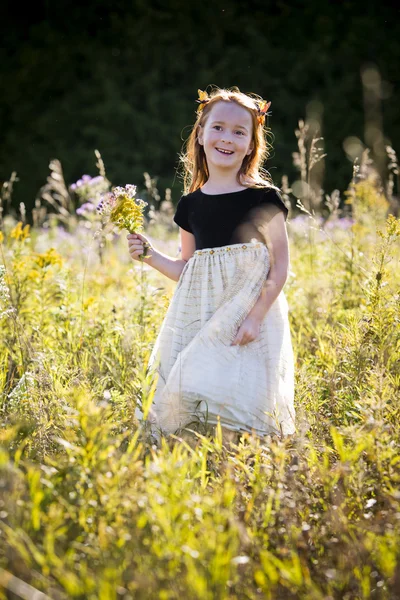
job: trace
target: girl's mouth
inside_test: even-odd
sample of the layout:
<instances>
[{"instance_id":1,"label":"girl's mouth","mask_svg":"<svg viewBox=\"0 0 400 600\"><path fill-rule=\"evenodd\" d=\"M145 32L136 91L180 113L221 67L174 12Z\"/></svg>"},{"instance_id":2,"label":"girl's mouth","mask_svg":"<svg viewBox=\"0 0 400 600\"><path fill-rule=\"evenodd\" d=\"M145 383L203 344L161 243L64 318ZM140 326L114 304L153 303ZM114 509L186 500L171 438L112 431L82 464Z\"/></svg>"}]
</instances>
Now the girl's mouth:
<instances>
[{"instance_id":1,"label":"girl's mouth","mask_svg":"<svg viewBox=\"0 0 400 600\"><path fill-rule=\"evenodd\" d=\"M216 148L217 151L222 154L229 155L233 154L233 151L221 149L220 148Z\"/></svg>"}]
</instances>

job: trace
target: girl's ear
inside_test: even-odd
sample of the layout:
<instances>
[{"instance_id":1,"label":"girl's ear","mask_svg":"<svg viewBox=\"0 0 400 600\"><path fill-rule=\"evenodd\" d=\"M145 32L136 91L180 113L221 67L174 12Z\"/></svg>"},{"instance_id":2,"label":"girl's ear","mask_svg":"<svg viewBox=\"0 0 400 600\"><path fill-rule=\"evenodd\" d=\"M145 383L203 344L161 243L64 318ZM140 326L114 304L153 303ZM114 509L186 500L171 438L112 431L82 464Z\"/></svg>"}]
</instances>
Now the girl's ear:
<instances>
[{"instance_id":1,"label":"girl's ear","mask_svg":"<svg viewBox=\"0 0 400 600\"><path fill-rule=\"evenodd\" d=\"M203 145L203 130L202 126L199 125L197 139L199 144L202 145Z\"/></svg>"},{"instance_id":2,"label":"girl's ear","mask_svg":"<svg viewBox=\"0 0 400 600\"><path fill-rule=\"evenodd\" d=\"M251 154L254 148L254 144L253 141L252 141L249 146L248 150L246 154L249 155Z\"/></svg>"}]
</instances>

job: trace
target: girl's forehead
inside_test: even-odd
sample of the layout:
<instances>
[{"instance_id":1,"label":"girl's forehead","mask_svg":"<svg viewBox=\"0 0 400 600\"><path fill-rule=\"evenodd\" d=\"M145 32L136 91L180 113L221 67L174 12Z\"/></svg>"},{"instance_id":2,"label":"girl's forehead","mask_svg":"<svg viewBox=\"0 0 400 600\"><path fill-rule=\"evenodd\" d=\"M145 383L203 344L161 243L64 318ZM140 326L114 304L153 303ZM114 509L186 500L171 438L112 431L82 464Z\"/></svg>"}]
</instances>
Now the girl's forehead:
<instances>
[{"instance_id":1,"label":"girl's forehead","mask_svg":"<svg viewBox=\"0 0 400 600\"><path fill-rule=\"evenodd\" d=\"M250 129L252 125L252 119L250 111L234 102L219 101L213 105L207 119L209 122L216 121L222 121L234 125L242 125Z\"/></svg>"}]
</instances>

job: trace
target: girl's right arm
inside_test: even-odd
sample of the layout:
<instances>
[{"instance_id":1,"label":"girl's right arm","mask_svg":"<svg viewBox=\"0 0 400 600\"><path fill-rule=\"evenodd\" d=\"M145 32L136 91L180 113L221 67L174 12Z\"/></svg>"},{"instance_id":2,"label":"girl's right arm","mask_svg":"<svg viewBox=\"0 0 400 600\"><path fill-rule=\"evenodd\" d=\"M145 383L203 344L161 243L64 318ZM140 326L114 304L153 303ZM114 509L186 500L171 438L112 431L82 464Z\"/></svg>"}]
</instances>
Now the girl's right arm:
<instances>
[{"instance_id":1,"label":"girl's right arm","mask_svg":"<svg viewBox=\"0 0 400 600\"><path fill-rule=\"evenodd\" d=\"M146 237L141 234L127 234L130 255L132 259L140 261L139 257L144 251L144 242L148 243L150 256L142 261L154 268L174 281L178 281L184 267L189 259L193 254L195 250L195 239L193 234L181 228L180 227L181 245L181 253L182 259L174 259L155 249L152 246Z\"/></svg>"}]
</instances>

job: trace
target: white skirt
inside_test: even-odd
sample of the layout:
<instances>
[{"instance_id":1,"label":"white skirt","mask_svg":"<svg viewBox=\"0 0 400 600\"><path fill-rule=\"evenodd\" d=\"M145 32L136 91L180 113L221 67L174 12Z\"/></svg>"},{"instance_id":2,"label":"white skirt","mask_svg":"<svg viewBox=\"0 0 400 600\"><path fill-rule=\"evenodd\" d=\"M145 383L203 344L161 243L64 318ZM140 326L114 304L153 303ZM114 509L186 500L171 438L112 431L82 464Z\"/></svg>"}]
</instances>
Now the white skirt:
<instances>
[{"instance_id":1,"label":"white skirt","mask_svg":"<svg viewBox=\"0 0 400 600\"><path fill-rule=\"evenodd\" d=\"M295 430L294 387L294 361L288 317L288 304L282 290L262 321L259 337L245 345L231 345L242 322L257 301L270 268L270 256L266 245L258 241L248 243L197 250L185 265L178 282L151 354L148 369L158 377L153 401L148 415L153 435L159 439L161 434L178 433L186 427L200 431L199 425L216 425L219 417L222 426L235 431L244 430L261 436L271 433L292 434ZM136 415L140 421L144 417L138 407Z\"/></svg>"}]
</instances>

